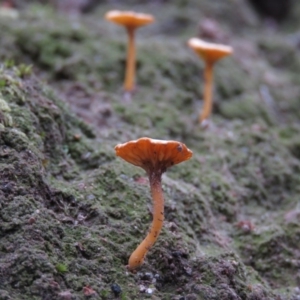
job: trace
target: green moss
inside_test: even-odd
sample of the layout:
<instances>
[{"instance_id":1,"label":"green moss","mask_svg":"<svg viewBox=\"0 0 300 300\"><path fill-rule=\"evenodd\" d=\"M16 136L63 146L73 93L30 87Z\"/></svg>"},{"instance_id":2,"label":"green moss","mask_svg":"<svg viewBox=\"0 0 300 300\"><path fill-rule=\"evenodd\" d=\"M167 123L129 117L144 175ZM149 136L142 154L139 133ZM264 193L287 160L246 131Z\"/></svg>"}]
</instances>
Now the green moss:
<instances>
[{"instance_id":1,"label":"green moss","mask_svg":"<svg viewBox=\"0 0 300 300\"><path fill-rule=\"evenodd\" d=\"M239 18L248 10L244 4L197 1L176 1L172 4L140 4L136 7L156 14L157 22L137 32L137 89L130 102L122 98L121 93L125 65L126 39L121 28L102 20L108 6L101 5L98 12L70 23L50 10L39 7L24 12L18 21L0 21L2 31L0 57L5 62L0 71L1 112L0 143L0 237L0 281L5 288L0 291L0 299L38 299L42 297L57 299L66 290L79 300L84 298L83 287L90 286L103 300L114 297L111 285L116 282L121 286L123 299L157 298L162 299L272 299L276 297L292 298L296 284L299 232L297 207L299 191L299 145L297 69L297 54L280 31L273 41L264 38L268 31L262 27L255 33L250 30L247 18ZM141 269L136 274L128 273L125 266L131 253L147 233L151 222L152 199L144 170L115 158L114 145L143 136L162 139L177 139L187 144L194 154L191 160L169 169L162 179L165 199L165 224L156 244L149 252ZM208 15L219 20L220 26L237 47L236 55L219 63L215 69L214 110L211 125L205 130L198 125L198 115L202 105L203 81L202 74L203 64L186 45L187 38L196 35L196 24ZM61 97L69 102L96 127L89 126L73 114ZM30 74L29 65L33 66L34 73L47 80L51 88ZM109 104L109 113L101 115L98 109L102 104ZM152 296L141 292L142 287L154 288ZM244 52L245 39L250 48ZM182 9L187 15L179 16Z\"/></svg>"},{"instance_id":2,"label":"green moss","mask_svg":"<svg viewBox=\"0 0 300 300\"><path fill-rule=\"evenodd\" d=\"M251 236L241 237L243 241L240 246L243 254L246 258L246 262L254 267L258 271L264 274L264 276L273 282L276 287L284 282L284 284L289 285L296 284L295 280L296 268L294 264L294 259L297 255L294 249L294 241L298 238L299 232L299 227L294 225L289 224L288 226L284 225L280 227L275 227L268 230L262 230L258 233L255 233ZM281 273L282 268L289 268L289 275Z\"/></svg>"},{"instance_id":3,"label":"green moss","mask_svg":"<svg viewBox=\"0 0 300 300\"><path fill-rule=\"evenodd\" d=\"M236 98L232 100L226 101L223 102L220 107L220 114L229 119L236 119L238 118L244 120L250 119L251 120L256 119L263 118L268 121L269 119L266 109L261 100L257 98L257 95L245 95L244 98Z\"/></svg>"}]
</instances>

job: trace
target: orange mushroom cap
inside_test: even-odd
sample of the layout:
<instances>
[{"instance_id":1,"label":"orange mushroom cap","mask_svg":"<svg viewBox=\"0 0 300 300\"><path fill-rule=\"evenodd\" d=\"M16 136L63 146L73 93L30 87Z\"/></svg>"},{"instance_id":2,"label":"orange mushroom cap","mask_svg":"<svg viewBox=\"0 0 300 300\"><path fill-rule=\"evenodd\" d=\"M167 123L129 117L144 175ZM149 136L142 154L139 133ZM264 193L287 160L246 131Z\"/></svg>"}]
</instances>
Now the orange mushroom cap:
<instances>
[{"instance_id":1,"label":"orange mushroom cap","mask_svg":"<svg viewBox=\"0 0 300 300\"><path fill-rule=\"evenodd\" d=\"M198 38L192 38L188 41L188 45L200 56L206 61L213 63L218 60L226 56L230 55L233 51L232 47L224 45L206 42Z\"/></svg>"},{"instance_id":2,"label":"orange mushroom cap","mask_svg":"<svg viewBox=\"0 0 300 300\"><path fill-rule=\"evenodd\" d=\"M150 14L138 13L131 11L122 11L112 10L114 11L110 11L105 14L105 19L127 27L132 27L134 28L146 25L153 22L154 21L154 17Z\"/></svg>"},{"instance_id":3,"label":"orange mushroom cap","mask_svg":"<svg viewBox=\"0 0 300 300\"><path fill-rule=\"evenodd\" d=\"M165 172L167 168L180 163L191 158L193 154L191 150L187 148L185 144L177 141L167 140L160 140L144 137L137 140L130 141L123 144L119 144L115 147L116 155L119 156L128 162L134 165L141 167L148 172L152 171L157 170L161 171L161 173Z\"/></svg>"}]
</instances>

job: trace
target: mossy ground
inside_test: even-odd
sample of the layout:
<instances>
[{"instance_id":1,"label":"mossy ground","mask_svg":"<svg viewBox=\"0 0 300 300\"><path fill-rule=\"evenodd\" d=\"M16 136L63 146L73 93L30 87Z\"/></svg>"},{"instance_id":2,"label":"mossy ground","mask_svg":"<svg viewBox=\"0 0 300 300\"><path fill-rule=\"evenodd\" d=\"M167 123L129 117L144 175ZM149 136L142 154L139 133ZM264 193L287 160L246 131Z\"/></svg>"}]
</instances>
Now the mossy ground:
<instances>
[{"instance_id":1,"label":"mossy ground","mask_svg":"<svg viewBox=\"0 0 300 300\"><path fill-rule=\"evenodd\" d=\"M116 5L103 4L91 15L68 19L40 6L30 6L17 20L1 19L0 128L0 299L174 299L288 299L293 300L299 298L300 232L299 220L300 166L299 78L300 62L296 29L299 22L295 16L275 30L259 20L245 3L240 1L177 1L164 3ZM151 219L151 202L148 183L143 171L115 157L114 145L144 136L162 139L176 139L185 143L194 153L192 160L169 169L163 178L166 219L161 235L138 272L130 273L125 269L129 255L147 232ZM208 15L217 21L227 41L235 47L235 55L217 64L215 71L214 112L211 125L205 130L196 123L201 106L203 84L201 76L203 65L186 45L187 38L198 35L199 23ZM123 100L121 87L124 73L126 38L122 29L103 20L104 11L115 8L124 8L153 13L158 22L137 32L138 61L137 90L130 101ZM299 4L294 11L300 11Z\"/></svg>"}]
</instances>

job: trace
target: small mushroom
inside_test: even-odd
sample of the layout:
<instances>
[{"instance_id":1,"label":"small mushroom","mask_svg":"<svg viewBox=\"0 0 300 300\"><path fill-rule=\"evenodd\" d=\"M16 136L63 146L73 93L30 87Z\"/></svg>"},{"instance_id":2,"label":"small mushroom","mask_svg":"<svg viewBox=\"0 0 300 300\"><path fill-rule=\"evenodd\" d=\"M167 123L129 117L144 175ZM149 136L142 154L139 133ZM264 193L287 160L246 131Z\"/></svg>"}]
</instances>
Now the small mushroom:
<instances>
[{"instance_id":1,"label":"small mushroom","mask_svg":"<svg viewBox=\"0 0 300 300\"><path fill-rule=\"evenodd\" d=\"M205 62L204 78L205 82L204 95L204 107L202 112L199 117L199 121L202 123L210 116L212 108L212 99L213 77L213 67L216 61L217 61L228 55L232 54L233 50L232 47L224 45L206 42L198 38L191 38L188 42L188 44Z\"/></svg>"},{"instance_id":2,"label":"small mushroom","mask_svg":"<svg viewBox=\"0 0 300 300\"><path fill-rule=\"evenodd\" d=\"M161 230L164 218L164 200L161 181L161 176L168 168L191 158L192 156L192 151L187 148L185 144L175 141L169 141L152 139L145 137L135 140L122 144L118 144L115 148L116 154L131 164L141 167L146 171L149 178L150 186L153 202L153 221L149 232L146 237L131 255L127 266L129 270L133 270L142 264L147 253L156 241Z\"/></svg>"},{"instance_id":3,"label":"small mushroom","mask_svg":"<svg viewBox=\"0 0 300 300\"><path fill-rule=\"evenodd\" d=\"M125 27L127 31L128 35L128 46L126 67L126 71L124 85L124 90L130 94L134 88L136 63L136 54L134 34L136 29L139 27L144 26L154 21L154 17L149 14L138 13L131 11L121 11L113 10L115 11L110 11L105 14L105 19L116 23Z\"/></svg>"}]
</instances>

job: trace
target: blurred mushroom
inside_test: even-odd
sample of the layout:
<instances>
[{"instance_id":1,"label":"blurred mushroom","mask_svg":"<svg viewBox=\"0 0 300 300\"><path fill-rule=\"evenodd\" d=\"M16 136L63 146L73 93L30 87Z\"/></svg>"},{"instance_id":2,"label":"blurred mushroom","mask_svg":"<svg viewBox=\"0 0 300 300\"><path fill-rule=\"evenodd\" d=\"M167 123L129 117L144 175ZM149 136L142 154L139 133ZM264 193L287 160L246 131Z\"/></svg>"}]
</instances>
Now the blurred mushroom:
<instances>
[{"instance_id":1,"label":"blurred mushroom","mask_svg":"<svg viewBox=\"0 0 300 300\"><path fill-rule=\"evenodd\" d=\"M205 63L204 78L205 82L204 97L204 105L203 110L199 118L200 122L203 123L210 116L212 108L212 99L213 77L213 67L216 61L221 59L226 56L230 55L233 51L232 47L219 44L209 43L202 40L198 38L192 38L188 41L188 45L203 59Z\"/></svg>"},{"instance_id":2,"label":"blurred mushroom","mask_svg":"<svg viewBox=\"0 0 300 300\"><path fill-rule=\"evenodd\" d=\"M147 236L131 255L128 264L128 269L133 270L142 264L145 256L156 240L161 230L164 218L164 200L161 181L161 176L168 168L191 158L192 156L192 151L187 148L185 144L175 141L169 141L152 139L144 137L134 141L130 141L124 144L119 144L115 147L116 155L121 157L126 161L142 168L146 171L149 178L150 186L153 202L153 221L149 232Z\"/></svg>"},{"instance_id":3,"label":"blurred mushroom","mask_svg":"<svg viewBox=\"0 0 300 300\"><path fill-rule=\"evenodd\" d=\"M148 14L138 13L130 11L119 11L115 10L113 11L106 12L105 19L114 22L125 27L127 31L128 37L128 46L126 67L126 71L124 85L124 91L131 93L134 88L135 79L136 59L136 54L134 34L136 29L139 27L144 26L154 21L154 17Z\"/></svg>"}]
</instances>

